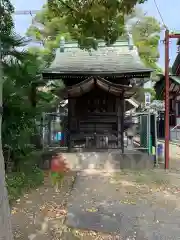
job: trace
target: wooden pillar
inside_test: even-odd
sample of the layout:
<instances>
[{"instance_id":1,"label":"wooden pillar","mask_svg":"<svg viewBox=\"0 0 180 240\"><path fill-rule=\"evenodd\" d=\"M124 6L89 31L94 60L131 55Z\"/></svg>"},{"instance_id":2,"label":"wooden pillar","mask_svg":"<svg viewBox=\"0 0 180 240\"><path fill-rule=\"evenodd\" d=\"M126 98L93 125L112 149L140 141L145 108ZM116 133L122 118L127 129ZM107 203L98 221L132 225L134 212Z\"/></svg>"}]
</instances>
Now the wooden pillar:
<instances>
[{"instance_id":1,"label":"wooden pillar","mask_svg":"<svg viewBox=\"0 0 180 240\"><path fill-rule=\"evenodd\" d=\"M51 143L51 139L52 135L51 128L51 115L48 115L48 144L50 147Z\"/></svg>"},{"instance_id":2,"label":"wooden pillar","mask_svg":"<svg viewBox=\"0 0 180 240\"><path fill-rule=\"evenodd\" d=\"M116 104L117 118L117 145L120 150L121 146L121 101L119 96L116 100Z\"/></svg>"},{"instance_id":3,"label":"wooden pillar","mask_svg":"<svg viewBox=\"0 0 180 240\"><path fill-rule=\"evenodd\" d=\"M117 142L118 148L122 150L122 153L124 153L124 117L125 107L124 92L116 99L116 103L117 119Z\"/></svg>"},{"instance_id":4,"label":"wooden pillar","mask_svg":"<svg viewBox=\"0 0 180 240\"><path fill-rule=\"evenodd\" d=\"M71 104L71 100L68 95L68 141L67 142L68 146L68 150L70 153L72 149L72 145L71 130L71 125L72 111Z\"/></svg>"},{"instance_id":5,"label":"wooden pillar","mask_svg":"<svg viewBox=\"0 0 180 240\"><path fill-rule=\"evenodd\" d=\"M124 93L123 91L121 98L121 145L122 153L124 153L124 126L125 112L125 104Z\"/></svg>"}]
</instances>

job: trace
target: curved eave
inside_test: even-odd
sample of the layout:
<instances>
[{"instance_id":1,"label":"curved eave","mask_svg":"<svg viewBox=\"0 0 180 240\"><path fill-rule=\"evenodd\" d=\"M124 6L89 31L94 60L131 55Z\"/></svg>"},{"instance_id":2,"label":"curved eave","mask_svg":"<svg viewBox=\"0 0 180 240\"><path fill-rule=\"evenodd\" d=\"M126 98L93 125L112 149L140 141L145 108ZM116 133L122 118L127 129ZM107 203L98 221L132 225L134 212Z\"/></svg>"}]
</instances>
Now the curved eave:
<instances>
[{"instance_id":1,"label":"curved eave","mask_svg":"<svg viewBox=\"0 0 180 240\"><path fill-rule=\"evenodd\" d=\"M119 84L113 84L110 82L100 77L95 78L91 77L85 80L80 83L74 85L58 92L58 95L65 99L73 97L77 97L81 96L86 93L89 92L96 86L103 90L112 94L119 97L121 96L125 99L130 98L136 93L137 89L137 88L127 86Z\"/></svg>"}]
</instances>

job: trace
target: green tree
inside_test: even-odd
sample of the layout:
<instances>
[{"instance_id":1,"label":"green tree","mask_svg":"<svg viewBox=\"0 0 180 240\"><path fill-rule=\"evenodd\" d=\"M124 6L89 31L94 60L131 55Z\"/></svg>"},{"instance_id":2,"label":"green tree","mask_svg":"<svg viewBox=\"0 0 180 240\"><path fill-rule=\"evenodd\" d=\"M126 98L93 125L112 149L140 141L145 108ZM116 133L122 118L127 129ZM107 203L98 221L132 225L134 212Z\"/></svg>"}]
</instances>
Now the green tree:
<instances>
[{"instance_id":1,"label":"green tree","mask_svg":"<svg viewBox=\"0 0 180 240\"><path fill-rule=\"evenodd\" d=\"M33 52L39 52L40 56L47 60L50 64L54 56L54 51L59 45L61 37L64 36L66 40L73 39L78 40L82 48L90 48L94 43L93 47L96 48L96 43L93 39L95 38L93 34L88 38L80 34L78 39L76 35L79 30L78 24L75 28L70 28L70 26L67 22L67 16L64 15L64 6L61 1L61 3L57 9L57 13L52 13L49 8L45 4L41 12L38 13L34 19L34 23L28 30L26 34L34 40L43 41L43 48L37 48L29 49ZM126 25L126 31L128 30L132 35L134 43L137 47L140 56L145 65L150 68L155 69L155 73L152 74L152 80L156 80L157 78L156 74L161 72L161 69L158 67L157 62L159 57L159 53L158 46L160 36L161 28L160 24L155 18L144 15L146 14L139 8L135 8L130 11L123 12L124 22L119 21L119 26L123 26L123 32ZM136 98L144 100L144 91L140 94L141 93L136 94ZM99 32L99 36L97 39L102 37L103 33ZM62 9L61 14L57 15L61 7ZM87 24L88 32L90 29ZM51 6L51 10L54 8Z\"/></svg>"},{"instance_id":2,"label":"green tree","mask_svg":"<svg viewBox=\"0 0 180 240\"><path fill-rule=\"evenodd\" d=\"M136 4L141 4L145 2L145 0L129 0L131 1L123 0L121 1L117 0L113 0L107 1L103 0L91 1L67 0L53 0L48 2L48 6L51 18L58 17L65 17L65 23L68 28L68 31L71 35L73 39L77 40L82 48L97 48L97 40L101 39L105 41L107 45L114 43L119 37L125 33L125 16L132 12Z\"/></svg>"},{"instance_id":3,"label":"green tree","mask_svg":"<svg viewBox=\"0 0 180 240\"><path fill-rule=\"evenodd\" d=\"M46 56L52 55L50 56L53 57L53 54L47 54L52 52L53 49L58 47L61 36L65 37L65 40L73 39L78 41L81 48L85 48L88 49L93 47L95 50L97 47L97 40L104 39L107 45L113 43L117 40L119 36L125 34L125 16L132 11L134 6L138 3L143 3L144 1L131 0L130 3L122 0L120 4L119 1L94 1L83 4L79 4L79 1L49 1L49 5L44 5L42 11L35 16L32 26L28 29L27 34L30 37L34 40L42 42L44 48L41 52L41 54L44 52Z\"/></svg>"},{"instance_id":4,"label":"green tree","mask_svg":"<svg viewBox=\"0 0 180 240\"><path fill-rule=\"evenodd\" d=\"M12 5L10 0L1 0L0 3L0 24L1 22L0 28L1 34L4 33L2 34L6 33L4 34L10 34L13 26L13 20L11 15L14 11L14 9L13 5Z\"/></svg>"},{"instance_id":5,"label":"green tree","mask_svg":"<svg viewBox=\"0 0 180 240\"><path fill-rule=\"evenodd\" d=\"M60 40L63 35L66 41L71 38L79 41L81 47L91 47L94 42L93 48L97 48L96 42L92 41L94 38L93 32L91 37L87 38L86 36L79 35L79 40L76 35L79 31L76 25L76 31L70 28L67 22L67 14L66 16L63 14L64 6L60 0L61 4L58 6L62 8L62 12L57 17L55 13L51 12L47 5L44 5L43 9L36 16L33 21L33 23L27 31L27 35L36 41L41 41L43 44L43 48L34 48L30 51L40 52L38 53L50 64L54 56L54 51L59 45ZM158 46L160 35L161 30L161 26L159 22L153 17L145 16L144 12L139 8L134 8L131 12L127 11L128 15L124 15L125 23L119 22L118 24L127 30L131 33L133 37L134 43L137 47L141 58L145 65L154 68L158 74L162 70L158 67L157 63L159 56ZM99 32L99 38L103 34ZM89 29L87 24L88 31L90 31Z\"/></svg>"},{"instance_id":6,"label":"green tree","mask_svg":"<svg viewBox=\"0 0 180 240\"><path fill-rule=\"evenodd\" d=\"M48 110L50 103L56 103L56 97L50 92L45 93L39 89L37 91L37 106L35 109L32 105L31 90L32 83L38 83L40 79L40 70L44 66L42 58L38 59L36 54L18 50L27 43L25 40L13 32L13 23L11 15L13 11L13 7L8 0L5 0L0 2L0 77L0 106L3 106L3 122L2 119L2 115L0 115L0 124L2 135L0 142L0 217L0 239L13 240L12 228L10 218L10 212L5 177L3 150L6 158L5 150L8 149L13 156L12 158L15 159L23 153L32 142L31 137L37 130L35 120L39 120L43 111ZM40 84L44 86L44 82Z\"/></svg>"},{"instance_id":7,"label":"green tree","mask_svg":"<svg viewBox=\"0 0 180 240\"><path fill-rule=\"evenodd\" d=\"M162 29L160 24L154 17L146 16L142 16L142 17L138 19L138 23L136 22L131 23L131 26L130 26L132 33L134 43L137 47L140 56L142 60L145 64L146 66L156 70L156 73L159 73L163 71L158 67L157 63L159 58L159 51L158 47L160 38L160 34Z\"/></svg>"},{"instance_id":8,"label":"green tree","mask_svg":"<svg viewBox=\"0 0 180 240\"><path fill-rule=\"evenodd\" d=\"M0 201L0 217L1 215L0 222L0 239L4 239L13 240L12 228L10 218L10 211L7 192L6 184L5 180L5 176L4 161L2 149L2 141L0 138L0 190L1 194ZM0 106L2 109L2 100L3 96L2 95L3 83L5 79L4 75L3 74L3 66L2 66L4 58L4 53L5 49L10 51L10 48L7 48L8 42L6 44L2 39L6 37L4 36L9 36L12 30L13 24L12 17L11 19L11 14L13 11L13 7L10 2L9 0L4 0L6 1L0 1ZM1 129L2 115L0 115L0 131L1 133Z\"/></svg>"},{"instance_id":9,"label":"green tree","mask_svg":"<svg viewBox=\"0 0 180 240\"><path fill-rule=\"evenodd\" d=\"M159 58L159 51L158 47L160 38L160 34L162 29L161 24L153 17L147 16L140 8L134 10L131 15L127 16L126 21L129 29L128 29L132 35L133 40L135 45L137 48L140 57L146 66L155 70L151 75L151 80L152 82L157 81L159 80L158 73L162 73L162 69L159 67L157 63ZM144 102L145 98L145 92L150 92L152 96L152 101L155 97L155 92L154 88L150 89L146 89L140 88L138 92L136 94L134 98L140 102Z\"/></svg>"},{"instance_id":10,"label":"green tree","mask_svg":"<svg viewBox=\"0 0 180 240\"><path fill-rule=\"evenodd\" d=\"M69 34L68 28L66 25L66 17L52 17L49 10L47 5L44 5L41 11L37 14L33 20L33 23L29 28L27 32L27 36L34 41L39 41L42 45L42 47L33 47L29 48L29 51L39 57L42 61L44 65L44 67L48 66L52 61L54 57L55 52L54 50L59 47L60 40L62 36L64 37L66 41L71 39L70 32Z\"/></svg>"}]
</instances>

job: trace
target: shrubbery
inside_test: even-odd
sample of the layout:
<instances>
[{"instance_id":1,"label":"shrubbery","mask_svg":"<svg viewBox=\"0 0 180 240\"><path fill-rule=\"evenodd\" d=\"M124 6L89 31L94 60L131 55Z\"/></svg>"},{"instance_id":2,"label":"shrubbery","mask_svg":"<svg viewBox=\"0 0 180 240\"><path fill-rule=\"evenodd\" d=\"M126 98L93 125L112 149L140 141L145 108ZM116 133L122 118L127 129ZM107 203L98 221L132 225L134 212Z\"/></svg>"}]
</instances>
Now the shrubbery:
<instances>
[{"instance_id":1,"label":"shrubbery","mask_svg":"<svg viewBox=\"0 0 180 240\"><path fill-rule=\"evenodd\" d=\"M20 165L20 170L17 172L8 173L6 176L7 189L8 189L10 203L15 200L19 198L22 194L26 192L32 188L34 188L42 184L44 179L44 175L42 170L38 167L38 164L40 160L41 154L40 152L36 153L32 152L29 156L24 159Z\"/></svg>"}]
</instances>

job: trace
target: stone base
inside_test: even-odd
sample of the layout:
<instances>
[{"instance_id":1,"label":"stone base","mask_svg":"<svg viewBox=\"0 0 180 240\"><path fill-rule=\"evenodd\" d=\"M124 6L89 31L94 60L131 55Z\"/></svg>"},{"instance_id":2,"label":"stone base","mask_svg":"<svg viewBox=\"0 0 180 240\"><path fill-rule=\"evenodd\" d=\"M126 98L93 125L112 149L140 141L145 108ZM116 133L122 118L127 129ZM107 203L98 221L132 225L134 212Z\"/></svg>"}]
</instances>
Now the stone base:
<instances>
[{"instance_id":1,"label":"stone base","mask_svg":"<svg viewBox=\"0 0 180 240\"><path fill-rule=\"evenodd\" d=\"M125 152L124 154L120 153L113 154L113 161L119 163L119 168L122 169L138 169L136 170L145 169L153 169L154 167L154 160L155 156L151 155L149 155L146 153L145 153L138 151L128 150L130 151Z\"/></svg>"}]
</instances>

